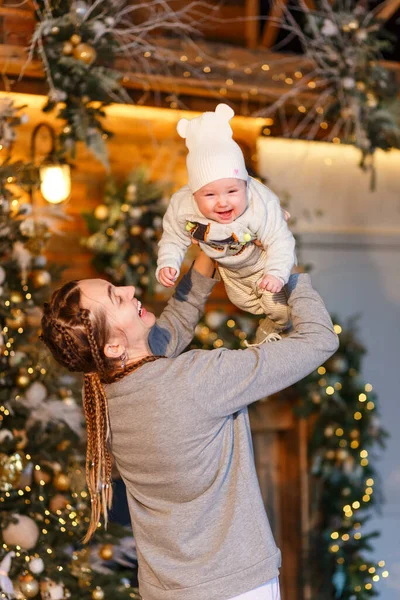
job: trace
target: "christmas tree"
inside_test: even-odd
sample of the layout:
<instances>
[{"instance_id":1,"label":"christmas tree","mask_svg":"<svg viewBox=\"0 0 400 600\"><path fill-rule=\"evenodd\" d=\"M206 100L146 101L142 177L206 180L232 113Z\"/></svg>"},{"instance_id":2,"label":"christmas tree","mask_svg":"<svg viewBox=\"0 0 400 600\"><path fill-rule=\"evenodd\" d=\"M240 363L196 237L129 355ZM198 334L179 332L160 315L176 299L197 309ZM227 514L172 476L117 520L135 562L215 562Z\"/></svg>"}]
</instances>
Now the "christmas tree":
<instances>
[{"instance_id":1,"label":"christmas tree","mask_svg":"<svg viewBox=\"0 0 400 600\"><path fill-rule=\"evenodd\" d=\"M112 280L115 285L134 285L136 289L135 293L138 297L144 294L151 296L155 291L162 292L164 288L157 283L154 276L156 268L158 244L162 231L162 220L166 207L163 187L149 180L145 170L139 169L130 174L119 186L113 177L109 177L106 184L104 202L96 207L93 212L84 214L88 229L91 235L82 242L93 254L93 264L98 271Z\"/></svg>"},{"instance_id":2,"label":"christmas tree","mask_svg":"<svg viewBox=\"0 0 400 600\"><path fill-rule=\"evenodd\" d=\"M10 152L15 127L21 120L11 102L5 101L0 108L0 144L8 153L0 167L0 504L1 547L0 552L0 598L62 600L66 598L97 599L108 597L119 599L136 598L136 556L131 531L112 523L106 532L100 525L92 546L83 547L81 542L89 522L90 504L85 482L85 446L82 411L78 399L80 395L80 381L54 364L46 348L38 340L41 312L39 308L50 293L50 286L58 276L59 269L47 263L44 251L50 233L45 221L38 218L29 202L24 202L26 190L38 185L38 172L30 165L12 162Z\"/></svg>"}]
</instances>

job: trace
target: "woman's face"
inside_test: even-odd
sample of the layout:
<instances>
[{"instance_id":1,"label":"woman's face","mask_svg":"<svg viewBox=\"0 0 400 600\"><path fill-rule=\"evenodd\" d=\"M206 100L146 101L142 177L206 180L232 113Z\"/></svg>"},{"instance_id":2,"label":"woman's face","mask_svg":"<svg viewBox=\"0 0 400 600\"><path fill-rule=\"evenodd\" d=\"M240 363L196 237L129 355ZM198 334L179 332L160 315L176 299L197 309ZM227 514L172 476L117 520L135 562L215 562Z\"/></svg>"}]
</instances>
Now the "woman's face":
<instances>
[{"instance_id":1,"label":"woman's face","mask_svg":"<svg viewBox=\"0 0 400 600\"><path fill-rule=\"evenodd\" d=\"M81 307L89 310L95 314L99 309L104 310L111 335L110 344L115 346L122 345L130 358L132 351L139 354L144 350L148 350L147 340L149 332L156 319L153 313L147 311L135 296L135 286L115 286L102 279L87 279L79 282L81 293Z\"/></svg>"}]
</instances>

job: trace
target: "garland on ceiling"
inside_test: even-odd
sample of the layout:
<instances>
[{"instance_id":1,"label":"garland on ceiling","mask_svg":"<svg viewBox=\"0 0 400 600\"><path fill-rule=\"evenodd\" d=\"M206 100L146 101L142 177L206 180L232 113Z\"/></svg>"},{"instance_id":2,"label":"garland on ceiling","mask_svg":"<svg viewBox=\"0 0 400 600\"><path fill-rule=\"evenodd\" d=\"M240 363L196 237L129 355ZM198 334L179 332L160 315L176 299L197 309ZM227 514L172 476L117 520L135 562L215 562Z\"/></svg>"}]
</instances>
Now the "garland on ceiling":
<instances>
[{"instance_id":1,"label":"garland on ceiling","mask_svg":"<svg viewBox=\"0 0 400 600\"><path fill-rule=\"evenodd\" d=\"M82 141L105 166L109 168L106 141L112 134L104 125L105 108L113 103L131 103L131 98L122 84L126 79L122 73L130 70L137 71L139 65L143 65L136 79L142 84L146 72L145 57L155 52L151 39L154 31L170 30L184 35L190 29L190 12L195 3L189 3L176 11L162 0L150 0L146 4L146 11L138 11L141 7L123 0L96 0L92 2L83 0L60 0L52 4L45 0L35 0L35 12L38 22L31 41L28 59L23 71L36 54L42 62L49 90L47 102L43 110L48 113L56 109L58 118L65 122L60 136L61 152L75 157L77 142ZM167 63L169 53L164 53L157 58L160 63ZM122 59L122 63L117 64L117 59Z\"/></svg>"},{"instance_id":2,"label":"garland on ceiling","mask_svg":"<svg viewBox=\"0 0 400 600\"><path fill-rule=\"evenodd\" d=\"M384 30L384 21L376 17L376 9L369 11L364 2L354 2L347 7L339 3L320 2L316 10L310 10L305 3L301 2L298 9L302 12L305 26L298 23L289 9L285 10L280 26L290 34L296 35L301 42L305 56L304 69L284 79L288 84L288 90L258 114L265 116L285 113L285 107L294 106L299 110L297 118L280 119L284 124L284 135L295 138L316 139L337 143L354 144L361 152L360 166L365 169L372 166L367 161L378 148L386 151L392 148L400 148L400 104L397 97L398 89L395 72L388 69L383 63L383 52L389 50L396 39ZM313 92L306 100L298 101L303 92Z\"/></svg>"}]
</instances>

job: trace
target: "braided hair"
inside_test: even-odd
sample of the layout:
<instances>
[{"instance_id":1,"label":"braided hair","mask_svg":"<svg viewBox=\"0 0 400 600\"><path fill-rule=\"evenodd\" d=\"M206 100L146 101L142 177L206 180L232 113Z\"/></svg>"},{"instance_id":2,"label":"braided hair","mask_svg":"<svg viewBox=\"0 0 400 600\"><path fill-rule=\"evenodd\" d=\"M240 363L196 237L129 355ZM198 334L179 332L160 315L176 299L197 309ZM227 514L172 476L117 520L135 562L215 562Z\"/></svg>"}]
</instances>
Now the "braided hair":
<instances>
[{"instance_id":1,"label":"braided hair","mask_svg":"<svg viewBox=\"0 0 400 600\"><path fill-rule=\"evenodd\" d=\"M121 367L121 359L105 357L103 349L109 338L110 331L107 322L105 313L99 310L94 313L80 307L81 293L78 281L70 281L54 292L49 303L44 304L41 324L42 328L40 339L46 344L56 361L71 371L84 373L83 398L83 407L87 430L86 479L91 501L91 519L83 543L87 543L95 532L102 514L106 527L108 522L108 512L112 503L112 483L111 479L112 461L109 443L110 434L108 405L103 383L110 383L120 379L145 363L157 360L158 356L148 356L136 363L127 367Z\"/></svg>"}]
</instances>

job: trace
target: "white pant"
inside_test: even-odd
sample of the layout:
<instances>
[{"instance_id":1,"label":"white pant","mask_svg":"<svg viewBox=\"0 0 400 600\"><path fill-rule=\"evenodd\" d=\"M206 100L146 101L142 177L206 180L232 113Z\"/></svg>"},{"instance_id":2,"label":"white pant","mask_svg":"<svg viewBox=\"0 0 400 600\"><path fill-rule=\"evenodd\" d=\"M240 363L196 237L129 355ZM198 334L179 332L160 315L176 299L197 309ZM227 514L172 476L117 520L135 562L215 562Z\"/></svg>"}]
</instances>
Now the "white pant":
<instances>
[{"instance_id":1,"label":"white pant","mask_svg":"<svg viewBox=\"0 0 400 600\"><path fill-rule=\"evenodd\" d=\"M280 600L280 592L278 576L265 584L250 591L235 597L230 600Z\"/></svg>"}]
</instances>

